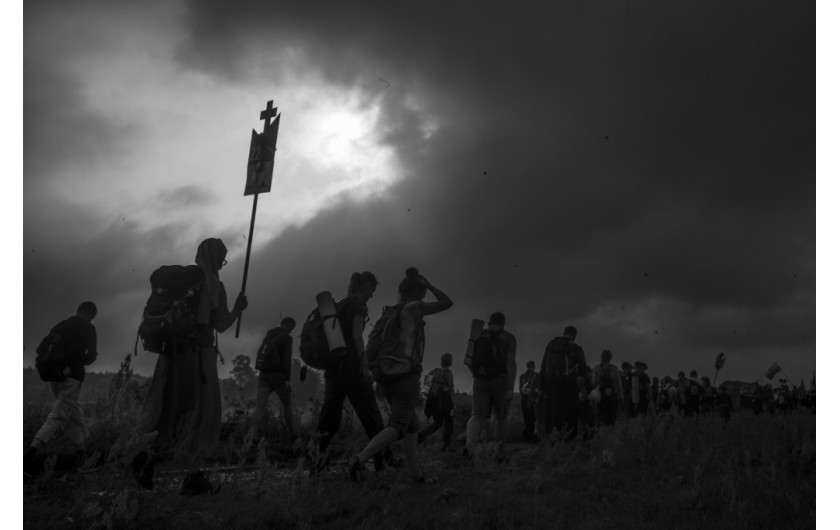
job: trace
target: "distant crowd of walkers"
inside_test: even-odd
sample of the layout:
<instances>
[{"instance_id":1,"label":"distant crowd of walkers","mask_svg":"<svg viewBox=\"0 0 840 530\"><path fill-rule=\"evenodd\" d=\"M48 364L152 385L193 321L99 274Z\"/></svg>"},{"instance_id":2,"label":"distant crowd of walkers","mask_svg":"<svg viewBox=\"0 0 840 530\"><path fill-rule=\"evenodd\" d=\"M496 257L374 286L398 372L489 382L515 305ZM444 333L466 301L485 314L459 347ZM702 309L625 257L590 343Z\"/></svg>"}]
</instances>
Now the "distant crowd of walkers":
<instances>
[{"instance_id":1,"label":"distant crowd of walkers","mask_svg":"<svg viewBox=\"0 0 840 530\"><path fill-rule=\"evenodd\" d=\"M325 393L313 439L315 451L310 471L316 473L331 465L331 441L340 428L345 400L351 405L369 440L365 447L346 461L348 478L361 482L371 460L375 471L395 462L391 446L400 439L412 481L424 482L417 447L442 427L442 451L453 451L454 379L452 374L453 354L444 352L437 366L424 377L425 317L450 309L453 300L412 267L397 288L398 303L384 308L365 341L364 333L369 317L367 304L379 286L373 272L352 273L346 296L335 302L331 315L315 309L299 334L302 361L324 372ZM692 416L716 412L728 420L733 410L733 394L726 388L715 389L708 377L680 372L676 379L649 377L645 362L612 364L613 353L605 349L594 367L588 364L575 327L566 326L562 334L548 341L539 364L529 360L523 373L517 373L517 339L506 327L506 315L495 311L486 325L476 320L464 361L472 375L472 412L467 422L462 453L469 459L486 437L498 441L495 457L500 463L507 460L506 448L509 410L518 381L524 440L560 442L591 438L599 427L613 425L621 414L631 418L652 414ZM249 305L243 292L238 295L231 310L219 273L226 263L227 249L221 240L210 238L199 244L194 266L163 266L152 274L152 289L137 336L145 349L159 355L134 435L151 437L151 442L133 456L132 470L137 483L148 490L154 488L154 467L177 446L192 458L181 493L205 493L213 487L200 469L204 459L213 455L219 444L222 408L217 365L217 334L226 331ZM43 381L48 381L56 399L51 412L24 455L24 473L36 473L48 445L60 430L68 433L81 449L88 435L78 401L85 368L97 359L96 332L91 322L98 312L93 302L83 302L74 316L56 325L39 345L36 365ZM257 441L263 433L266 403L275 392L283 405L285 425L293 442L301 435L295 425L291 387L295 319L287 317L266 333L255 362L259 375L252 425ZM795 392L777 392L757 384L754 411L774 411L794 406ZM388 402L387 423L380 410L379 397ZM418 409L432 421L422 429Z\"/></svg>"}]
</instances>

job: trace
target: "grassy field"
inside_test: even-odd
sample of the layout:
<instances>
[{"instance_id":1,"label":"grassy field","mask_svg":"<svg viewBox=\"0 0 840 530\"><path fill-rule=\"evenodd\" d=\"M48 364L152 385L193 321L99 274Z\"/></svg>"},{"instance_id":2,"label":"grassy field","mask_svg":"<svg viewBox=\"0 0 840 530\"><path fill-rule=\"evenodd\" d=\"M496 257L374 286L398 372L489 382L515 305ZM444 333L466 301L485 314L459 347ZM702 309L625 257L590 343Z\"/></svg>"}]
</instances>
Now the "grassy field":
<instances>
[{"instance_id":1,"label":"grassy field","mask_svg":"<svg viewBox=\"0 0 840 530\"><path fill-rule=\"evenodd\" d=\"M46 461L44 473L24 484L24 527L29 528L398 528L569 528L592 529L637 528L661 529L720 528L814 528L816 524L816 415L811 411L772 416L756 416L746 411L737 412L729 423L715 416L684 419L672 416L639 418L602 429L589 442L531 445L521 441L521 420L513 413L507 463L495 463L496 444L488 441L469 461L458 452L440 452L440 430L420 450L427 482L415 486L402 468L389 467L379 475L369 470L362 485L348 481L342 459L363 446L366 440L352 414L347 414L334 444L335 457L329 470L312 476L307 469L312 450L306 436L290 447L275 409L271 415L267 439L255 448L248 433L248 409L241 399L228 408L218 458L204 469L219 491L209 495L185 496L178 494L184 475L183 462L176 457L158 466L152 492L137 487L128 469L132 442L127 436L139 406L139 397L129 384L118 384L112 400L89 409L92 436L89 454L101 453L103 464L92 458L77 471L64 471L62 459ZM24 412L24 443L29 443L47 407L29 405ZM300 412L303 434L313 430L318 402ZM456 435L462 432L470 406L462 402L456 409Z\"/></svg>"}]
</instances>

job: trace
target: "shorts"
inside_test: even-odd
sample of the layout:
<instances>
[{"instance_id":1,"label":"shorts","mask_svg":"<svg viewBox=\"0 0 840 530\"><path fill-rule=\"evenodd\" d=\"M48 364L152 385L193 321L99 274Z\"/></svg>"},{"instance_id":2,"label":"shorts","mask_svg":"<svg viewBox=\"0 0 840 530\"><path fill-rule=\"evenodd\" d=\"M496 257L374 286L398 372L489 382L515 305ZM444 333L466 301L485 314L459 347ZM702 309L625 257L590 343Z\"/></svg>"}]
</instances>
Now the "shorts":
<instances>
[{"instance_id":1,"label":"shorts","mask_svg":"<svg viewBox=\"0 0 840 530\"><path fill-rule=\"evenodd\" d=\"M419 429L419 422L417 416L416 409L423 404L420 394L420 374L413 373L397 381L380 386L385 397L390 406L390 414L388 426L397 430L401 439L408 433L417 433Z\"/></svg>"},{"instance_id":2,"label":"shorts","mask_svg":"<svg viewBox=\"0 0 840 530\"><path fill-rule=\"evenodd\" d=\"M504 373L487 380L473 378L473 415L489 419L493 410L495 410L498 419L505 419L507 415L507 402L505 398L508 388L507 374Z\"/></svg>"}]
</instances>

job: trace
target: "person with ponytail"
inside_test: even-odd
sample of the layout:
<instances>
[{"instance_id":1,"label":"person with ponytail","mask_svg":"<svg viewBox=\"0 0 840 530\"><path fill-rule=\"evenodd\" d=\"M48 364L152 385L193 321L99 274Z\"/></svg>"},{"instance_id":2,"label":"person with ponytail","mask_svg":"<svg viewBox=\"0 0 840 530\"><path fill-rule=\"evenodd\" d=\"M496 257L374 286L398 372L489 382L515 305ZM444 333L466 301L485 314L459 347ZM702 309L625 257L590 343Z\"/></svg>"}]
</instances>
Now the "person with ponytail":
<instances>
[{"instance_id":1,"label":"person with ponytail","mask_svg":"<svg viewBox=\"0 0 840 530\"><path fill-rule=\"evenodd\" d=\"M341 364L325 369L325 393L317 428L319 460L316 464L316 471L324 468L329 462L329 444L340 427L345 397L349 400L370 440L383 429L383 420L376 399L373 386L373 380L365 359L365 348L362 334L368 318L367 302L371 299L378 285L378 281L372 272L353 272L348 288L347 297L337 303L338 319L347 349ZM381 460L377 460L377 469L381 468Z\"/></svg>"},{"instance_id":2,"label":"person with ponytail","mask_svg":"<svg viewBox=\"0 0 840 530\"><path fill-rule=\"evenodd\" d=\"M389 425L376 435L361 452L351 458L348 463L350 479L355 482L362 481L362 473L366 462L388 450L395 441L402 439L407 461L415 483L419 483L425 480L420 469L417 451L417 438L420 424L415 409L422 404L420 387L423 353L425 345L424 316L438 313L450 308L454 303L443 291L432 285L416 268L408 268L404 279L398 287L400 309L399 314L401 341L405 348L406 357L414 359L416 368L396 381L379 385L390 406ZM433 302L423 301L429 290L437 300Z\"/></svg>"}]
</instances>

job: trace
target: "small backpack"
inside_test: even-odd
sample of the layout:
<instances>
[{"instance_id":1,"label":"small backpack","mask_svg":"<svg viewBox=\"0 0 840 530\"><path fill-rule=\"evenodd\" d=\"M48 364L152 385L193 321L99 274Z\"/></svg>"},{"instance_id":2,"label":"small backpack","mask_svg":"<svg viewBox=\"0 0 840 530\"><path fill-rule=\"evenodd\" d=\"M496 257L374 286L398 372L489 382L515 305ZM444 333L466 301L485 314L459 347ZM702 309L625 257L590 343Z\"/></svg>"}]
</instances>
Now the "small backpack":
<instances>
[{"instance_id":1,"label":"small backpack","mask_svg":"<svg viewBox=\"0 0 840 530\"><path fill-rule=\"evenodd\" d=\"M284 352L277 346L280 338L287 335L287 332L281 328L273 328L267 332L256 354L255 366L256 370L263 372L280 372L286 370L286 365L284 357Z\"/></svg>"},{"instance_id":2,"label":"small backpack","mask_svg":"<svg viewBox=\"0 0 840 530\"><path fill-rule=\"evenodd\" d=\"M406 355L406 345L402 338L400 318L400 313L405 306L405 302L393 306L387 306L383 307L382 315L378 318L368 338L365 352L369 368L376 382L386 384L396 381L411 373L420 370L422 360L414 357L413 353ZM422 334L422 325L418 327L418 332Z\"/></svg>"},{"instance_id":3,"label":"small backpack","mask_svg":"<svg viewBox=\"0 0 840 530\"><path fill-rule=\"evenodd\" d=\"M62 372L67 366L65 355L64 337L61 331L62 324L58 324L43 338L36 350L36 358L35 363L40 379L45 382L58 382L66 380L67 376Z\"/></svg>"},{"instance_id":4,"label":"small backpack","mask_svg":"<svg viewBox=\"0 0 840 530\"><path fill-rule=\"evenodd\" d=\"M481 379L490 379L507 372L507 363L506 352L502 351L501 342L499 338L499 334L489 330L484 330L474 342L474 348L473 352L472 363L469 367L474 378Z\"/></svg>"},{"instance_id":5,"label":"small backpack","mask_svg":"<svg viewBox=\"0 0 840 530\"><path fill-rule=\"evenodd\" d=\"M340 326L338 315L346 303L346 299L336 303L336 314L322 317L317 307L309 314L301 329L299 350L302 361L313 369L322 370L337 367L343 359L344 351L339 355L333 354L329 347L323 325Z\"/></svg>"},{"instance_id":6,"label":"small backpack","mask_svg":"<svg viewBox=\"0 0 840 530\"><path fill-rule=\"evenodd\" d=\"M186 349L192 344L197 336L198 327L196 321L196 316L200 291L204 278L203 270L197 265L172 265L158 267L150 277L152 292L147 301L138 331L138 340L142 342L144 350L159 354L167 354Z\"/></svg>"}]
</instances>

